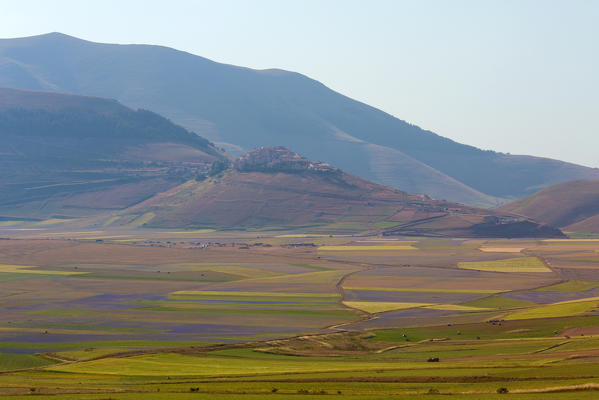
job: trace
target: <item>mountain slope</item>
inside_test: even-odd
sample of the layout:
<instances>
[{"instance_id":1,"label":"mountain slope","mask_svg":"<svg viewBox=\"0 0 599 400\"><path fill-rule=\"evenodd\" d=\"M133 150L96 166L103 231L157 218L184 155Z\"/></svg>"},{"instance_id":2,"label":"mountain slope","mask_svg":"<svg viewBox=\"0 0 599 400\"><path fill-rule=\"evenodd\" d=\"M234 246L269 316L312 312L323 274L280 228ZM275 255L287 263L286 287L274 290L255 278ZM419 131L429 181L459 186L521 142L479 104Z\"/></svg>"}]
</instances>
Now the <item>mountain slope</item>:
<instances>
[{"instance_id":1,"label":"mountain slope","mask_svg":"<svg viewBox=\"0 0 599 400\"><path fill-rule=\"evenodd\" d=\"M449 235L472 236L549 236L562 236L559 231L507 214L430 199L426 196L409 194L347 174L327 164L310 161L284 148L278 147L257 149L236 161L234 168L224 171L222 175L201 182L189 181L116 214L105 217L117 225L131 225L141 221L145 227L172 228L198 228L203 227L224 228L322 226L323 232L358 226L358 230L370 229L375 230L380 226L392 227L386 234L411 234L441 236Z\"/></svg>"},{"instance_id":2,"label":"mountain slope","mask_svg":"<svg viewBox=\"0 0 599 400\"><path fill-rule=\"evenodd\" d=\"M562 228L567 231L594 233L599 233L599 180L583 180L567 182L549 187L533 195L513 202L501 207L499 211L509 212L527 216L554 226Z\"/></svg>"},{"instance_id":3,"label":"mountain slope","mask_svg":"<svg viewBox=\"0 0 599 400\"><path fill-rule=\"evenodd\" d=\"M72 216L89 214L98 210L124 208L174 186L210 169L212 163L225 157L210 142L149 111L130 109L113 100L90 97L0 88L0 164L3 173L0 177L0 215L45 216L58 214Z\"/></svg>"},{"instance_id":4,"label":"mountain slope","mask_svg":"<svg viewBox=\"0 0 599 400\"><path fill-rule=\"evenodd\" d=\"M336 93L318 82L296 73L278 70L256 70L221 64L187 53L163 47L142 45L116 45L93 43L56 33L27 38L0 40L0 86L61 91L114 98L130 106L151 109L164 115L227 148L242 151L261 146L285 145L311 158L326 161L356 175L407 191L484 206L493 206L507 198L522 197L548 185L569 180L599 178L599 171L554 160L523 156L513 156L482 150L455 142L409 124L379 110Z\"/></svg>"}]
</instances>

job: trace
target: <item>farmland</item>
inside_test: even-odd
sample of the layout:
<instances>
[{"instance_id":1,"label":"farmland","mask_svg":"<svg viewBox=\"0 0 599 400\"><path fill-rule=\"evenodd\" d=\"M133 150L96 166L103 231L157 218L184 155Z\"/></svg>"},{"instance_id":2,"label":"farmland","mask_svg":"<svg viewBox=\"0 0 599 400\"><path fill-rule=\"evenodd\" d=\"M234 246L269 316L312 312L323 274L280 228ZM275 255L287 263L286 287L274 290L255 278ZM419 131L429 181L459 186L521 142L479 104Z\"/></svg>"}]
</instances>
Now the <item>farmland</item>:
<instances>
[{"instance_id":1,"label":"farmland","mask_svg":"<svg viewBox=\"0 0 599 400\"><path fill-rule=\"evenodd\" d=\"M414 398L488 399L505 398L504 389L515 399L595 399L599 388L599 242L575 240L387 238L350 233L339 235L320 233L278 231L148 230L128 226L121 230L71 231L42 224L38 230L17 230L9 224L1 228L0 255L0 397L10 399L80 399L191 398L198 399L325 398L350 396L355 399Z\"/></svg>"}]
</instances>

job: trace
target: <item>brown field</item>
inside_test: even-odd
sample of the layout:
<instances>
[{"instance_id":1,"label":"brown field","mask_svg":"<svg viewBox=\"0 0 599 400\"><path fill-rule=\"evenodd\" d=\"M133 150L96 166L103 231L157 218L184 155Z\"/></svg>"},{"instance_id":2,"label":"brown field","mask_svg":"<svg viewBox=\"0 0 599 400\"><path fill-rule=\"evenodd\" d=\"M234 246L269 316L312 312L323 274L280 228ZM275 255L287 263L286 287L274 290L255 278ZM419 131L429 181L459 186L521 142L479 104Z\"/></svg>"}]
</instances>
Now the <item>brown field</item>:
<instances>
[{"instance_id":1,"label":"brown field","mask_svg":"<svg viewBox=\"0 0 599 400\"><path fill-rule=\"evenodd\" d=\"M70 232L49 226L42 231L5 231L1 234L20 238L0 241L0 354L9 371L12 365L25 365L25 375L0 375L0 384L9 383L9 389L0 389L0 394L25 394L22 378L37 382L37 374L61 372L63 388L43 389L39 394L84 393L70 386L71 378L87 382L91 393L99 393L89 379L103 379L117 371L135 377L145 374L161 380L170 366L180 368L183 381L202 387L198 377L206 373L196 357L211 368L224 368L220 380L232 374L250 374L236 383L239 391L258 379L253 374L266 364L279 383L262 378L269 387L282 387L283 393L304 393L298 374L331 385L350 376L356 394L370 393L379 378L405 382L405 372L421 365L432 370L410 384L438 379L453 368L444 393L464 393L471 389L493 394L497 387L474 383L473 378L460 375L467 366L475 377L497 368L510 380L527 375L522 371L555 362L578 363L579 357L596 357L597 313L595 306L599 291L596 283L599 265L589 261L598 257L587 242L547 242L539 241L406 238L403 242L372 237L317 235L274 232L154 231L137 229ZM485 262L517 257L539 258L552 273L488 272L459 268L460 262ZM522 381L522 386L509 384L515 390L547 389L546 381ZM422 363L430 356L442 354L445 369ZM162 388L168 395L189 391L188 383ZM406 388L385 386L385 395L409 394ZM521 254L480 250L521 248ZM527 368L513 370L510 363L527 364ZM336 246L333 251L318 251L321 246ZM199 390L207 394L217 389L213 386ZM59 363L39 370L40 363ZM285 379L293 389L285 389L280 380ZM419 386L415 393L426 393L428 389ZM369 246L367 251L352 250L359 246ZM112 382L105 387L121 388L120 384ZM557 319L545 314L558 310ZM88 376L87 368L97 372Z\"/></svg>"}]
</instances>

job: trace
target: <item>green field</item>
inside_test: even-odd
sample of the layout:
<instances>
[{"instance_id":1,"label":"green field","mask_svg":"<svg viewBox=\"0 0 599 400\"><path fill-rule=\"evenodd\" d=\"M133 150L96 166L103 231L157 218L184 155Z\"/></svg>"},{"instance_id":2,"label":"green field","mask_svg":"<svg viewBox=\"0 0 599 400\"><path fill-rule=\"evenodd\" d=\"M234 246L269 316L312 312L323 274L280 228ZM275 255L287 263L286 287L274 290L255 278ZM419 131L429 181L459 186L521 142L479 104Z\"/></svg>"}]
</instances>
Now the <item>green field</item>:
<instances>
[{"instance_id":1,"label":"green field","mask_svg":"<svg viewBox=\"0 0 599 400\"><path fill-rule=\"evenodd\" d=\"M188 231L163 233L144 247L141 232L113 236L116 241L103 245L92 241L15 241L0 256L0 398L61 400L194 399L250 400L255 399L418 399L485 400L489 399L558 400L599 399L599 303L593 265L571 265L575 243L559 249L532 241L406 238L356 237L299 234ZM203 249L187 248L181 236L218 235L223 237L198 236L197 241L231 241ZM501 259L501 251L480 252L481 246L490 249L522 248L530 257ZM269 243L265 247L244 244Z\"/></svg>"},{"instance_id":2,"label":"green field","mask_svg":"<svg viewBox=\"0 0 599 400\"><path fill-rule=\"evenodd\" d=\"M599 299L595 298L594 300L581 300L558 303L540 306L509 314L505 318L509 320L512 319L525 319L550 318L576 315L588 312L598 307L599 307Z\"/></svg>"},{"instance_id":3,"label":"green field","mask_svg":"<svg viewBox=\"0 0 599 400\"><path fill-rule=\"evenodd\" d=\"M570 292L583 292L594 288L599 287L599 282L587 281L573 280L569 280L569 281L555 285L539 288L535 291L547 291Z\"/></svg>"}]
</instances>

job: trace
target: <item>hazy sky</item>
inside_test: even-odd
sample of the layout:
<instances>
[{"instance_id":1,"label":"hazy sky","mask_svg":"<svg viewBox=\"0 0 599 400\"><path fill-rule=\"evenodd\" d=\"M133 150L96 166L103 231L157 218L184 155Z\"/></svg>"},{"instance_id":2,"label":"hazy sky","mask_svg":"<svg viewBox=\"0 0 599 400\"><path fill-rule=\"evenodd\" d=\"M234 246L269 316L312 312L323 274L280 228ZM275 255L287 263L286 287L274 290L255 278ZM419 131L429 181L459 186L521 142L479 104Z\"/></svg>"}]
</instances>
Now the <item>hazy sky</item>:
<instances>
[{"instance_id":1,"label":"hazy sky","mask_svg":"<svg viewBox=\"0 0 599 400\"><path fill-rule=\"evenodd\" d=\"M361 0L237 0L191 1L75 0L0 0L0 37L21 37L56 31L98 42L159 44L183 50L221 62L257 68L280 68L300 72L320 81L335 90L441 135L486 149L553 157L599 168L599 0L503 0L439 1Z\"/></svg>"}]
</instances>

